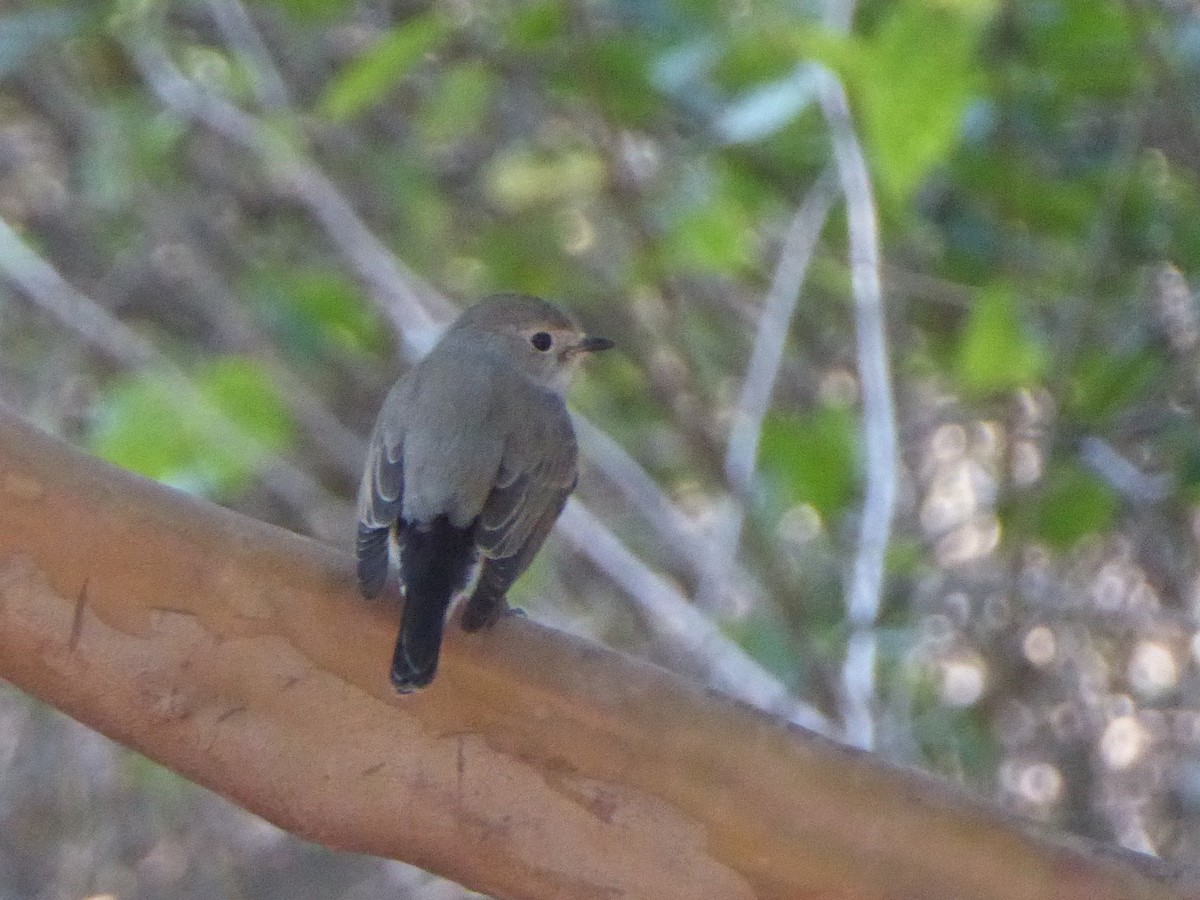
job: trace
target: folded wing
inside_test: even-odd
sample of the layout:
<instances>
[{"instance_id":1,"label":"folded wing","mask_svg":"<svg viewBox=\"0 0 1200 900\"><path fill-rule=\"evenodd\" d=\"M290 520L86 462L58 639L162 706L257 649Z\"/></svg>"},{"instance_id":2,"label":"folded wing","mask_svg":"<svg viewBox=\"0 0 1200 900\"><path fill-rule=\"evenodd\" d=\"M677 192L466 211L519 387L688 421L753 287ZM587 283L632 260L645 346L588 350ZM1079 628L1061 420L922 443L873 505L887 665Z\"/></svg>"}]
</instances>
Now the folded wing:
<instances>
[{"instance_id":1,"label":"folded wing","mask_svg":"<svg viewBox=\"0 0 1200 900\"><path fill-rule=\"evenodd\" d=\"M369 444L368 455L358 497L358 521L356 547L357 573L360 592L368 599L378 596L386 582L389 566L389 535L393 527L402 520L404 473L402 458L403 454L404 430L399 417L384 414L377 423ZM385 411L399 409L390 396L384 406ZM403 380L392 393L401 394L407 387Z\"/></svg>"},{"instance_id":2,"label":"folded wing","mask_svg":"<svg viewBox=\"0 0 1200 900\"><path fill-rule=\"evenodd\" d=\"M536 399L537 408L524 421L522 427L509 437L494 488L490 493L478 520L475 536L483 561L479 579L463 615L463 628L474 631L492 621L505 606L505 594L514 581L524 572L546 539L577 481L577 449L569 415L560 397L540 391Z\"/></svg>"}]
</instances>

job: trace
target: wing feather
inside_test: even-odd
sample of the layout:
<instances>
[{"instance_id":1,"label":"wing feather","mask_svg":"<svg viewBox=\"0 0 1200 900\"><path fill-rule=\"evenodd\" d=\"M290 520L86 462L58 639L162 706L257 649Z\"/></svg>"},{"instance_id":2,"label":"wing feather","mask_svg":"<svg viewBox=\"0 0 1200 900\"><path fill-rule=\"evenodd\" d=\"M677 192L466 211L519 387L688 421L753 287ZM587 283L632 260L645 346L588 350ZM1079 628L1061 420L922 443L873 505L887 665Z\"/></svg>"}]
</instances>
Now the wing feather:
<instances>
[{"instance_id":1,"label":"wing feather","mask_svg":"<svg viewBox=\"0 0 1200 900\"><path fill-rule=\"evenodd\" d=\"M358 522L356 546L357 572L360 591L367 598L375 597L383 590L389 570L389 533L401 518L404 490L404 468L402 463L404 430L401 418L393 413L402 408L411 382L407 377L398 382L384 402L382 414L376 425L369 443L367 459L358 495Z\"/></svg>"},{"instance_id":2,"label":"wing feather","mask_svg":"<svg viewBox=\"0 0 1200 900\"><path fill-rule=\"evenodd\" d=\"M538 397L540 408L522 422L520 428L509 437L496 482L484 505L476 532L478 544L485 555L492 558L514 557L528 542L529 537L548 513L552 524L575 483L577 475L577 448L568 413L560 398L549 393Z\"/></svg>"},{"instance_id":3,"label":"wing feather","mask_svg":"<svg viewBox=\"0 0 1200 900\"><path fill-rule=\"evenodd\" d=\"M468 630L474 630L491 621L503 606L505 594L514 581L525 571L549 534L577 480L577 447L566 407L558 396L548 394L539 398L540 408L523 423L520 431L510 437L495 487L489 495L476 527L476 541L482 553L483 563L479 579L464 613L463 626Z\"/></svg>"}]
</instances>

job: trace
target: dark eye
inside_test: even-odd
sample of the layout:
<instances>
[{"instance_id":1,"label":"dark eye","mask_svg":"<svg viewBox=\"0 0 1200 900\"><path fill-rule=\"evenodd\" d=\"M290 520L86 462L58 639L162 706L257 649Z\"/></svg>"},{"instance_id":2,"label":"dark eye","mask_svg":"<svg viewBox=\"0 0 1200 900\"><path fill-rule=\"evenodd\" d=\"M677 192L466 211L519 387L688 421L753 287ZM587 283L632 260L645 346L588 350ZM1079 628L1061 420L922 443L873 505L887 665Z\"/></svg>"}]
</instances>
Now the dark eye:
<instances>
[{"instance_id":1,"label":"dark eye","mask_svg":"<svg viewBox=\"0 0 1200 900\"><path fill-rule=\"evenodd\" d=\"M553 341L551 335L545 332L537 332L531 336L530 340L533 346L540 351L546 351L551 348Z\"/></svg>"}]
</instances>

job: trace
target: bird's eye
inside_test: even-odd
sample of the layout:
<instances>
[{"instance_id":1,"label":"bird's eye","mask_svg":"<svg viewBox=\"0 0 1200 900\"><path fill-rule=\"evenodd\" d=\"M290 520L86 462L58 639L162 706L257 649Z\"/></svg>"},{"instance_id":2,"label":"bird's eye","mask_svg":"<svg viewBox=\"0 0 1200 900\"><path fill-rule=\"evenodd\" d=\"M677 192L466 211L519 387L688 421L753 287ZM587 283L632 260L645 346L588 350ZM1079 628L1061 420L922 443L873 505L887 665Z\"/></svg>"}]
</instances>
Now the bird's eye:
<instances>
[{"instance_id":1,"label":"bird's eye","mask_svg":"<svg viewBox=\"0 0 1200 900\"><path fill-rule=\"evenodd\" d=\"M533 346L538 350L543 352L548 350L552 347L553 340L550 334L546 332L537 332L531 336L530 340Z\"/></svg>"}]
</instances>

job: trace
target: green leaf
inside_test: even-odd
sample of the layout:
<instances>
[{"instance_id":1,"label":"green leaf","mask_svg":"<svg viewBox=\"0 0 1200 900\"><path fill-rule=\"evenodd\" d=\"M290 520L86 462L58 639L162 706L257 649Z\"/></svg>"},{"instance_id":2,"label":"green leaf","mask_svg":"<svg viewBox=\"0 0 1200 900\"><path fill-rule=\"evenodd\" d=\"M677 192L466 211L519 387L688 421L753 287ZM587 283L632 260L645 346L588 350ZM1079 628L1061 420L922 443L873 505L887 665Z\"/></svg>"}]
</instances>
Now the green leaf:
<instances>
[{"instance_id":1,"label":"green leaf","mask_svg":"<svg viewBox=\"0 0 1200 900\"><path fill-rule=\"evenodd\" d=\"M253 360L236 357L225 357L206 363L197 380L199 386L209 401L230 421L268 450L277 451L288 445L293 435L292 421L266 370Z\"/></svg>"},{"instance_id":2,"label":"green leaf","mask_svg":"<svg viewBox=\"0 0 1200 900\"><path fill-rule=\"evenodd\" d=\"M854 496L857 471L857 456L855 448L856 424L851 410L843 407L826 407L806 416L770 416L764 424L760 444L760 463L764 473L782 487L789 505L808 502L826 518L834 517L845 508Z\"/></svg>"},{"instance_id":3,"label":"green leaf","mask_svg":"<svg viewBox=\"0 0 1200 900\"><path fill-rule=\"evenodd\" d=\"M934 166L945 160L958 141L963 117L982 79L981 58L978 52L979 36L990 5L968 8L968 13L934 2L895 3L890 14L870 38L860 43L841 69L852 85L852 107L861 117L863 135L882 190L897 203L906 202Z\"/></svg>"},{"instance_id":4,"label":"green leaf","mask_svg":"<svg viewBox=\"0 0 1200 900\"><path fill-rule=\"evenodd\" d=\"M1116 353L1106 348L1085 352L1075 367L1068 386L1067 409L1082 423L1096 426L1110 420L1163 382L1167 362L1158 354L1148 351Z\"/></svg>"},{"instance_id":5,"label":"green leaf","mask_svg":"<svg viewBox=\"0 0 1200 900\"><path fill-rule=\"evenodd\" d=\"M982 292L971 309L958 347L957 374L962 387L969 392L982 395L1010 390L1036 382L1044 373L1047 360L1044 347L1029 336L1024 329L1014 298L1006 288L996 286Z\"/></svg>"},{"instance_id":6,"label":"green leaf","mask_svg":"<svg viewBox=\"0 0 1200 900\"><path fill-rule=\"evenodd\" d=\"M284 10L299 20L309 22L320 22L325 21L348 14L353 10L356 4L351 0L264 0L268 3Z\"/></svg>"},{"instance_id":7,"label":"green leaf","mask_svg":"<svg viewBox=\"0 0 1200 900\"><path fill-rule=\"evenodd\" d=\"M218 496L238 491L257 470L260 461L232 449L207 424L206 416L181 396L172 380L148 371L117 378L104 397L102 413L88 443L94 453L133 472L197 493ZM192 382L217 412L267 451L279 451L292 440L293 425L266 372L251 360L229 357L204 362Z\"/></svg>"},{"instance_id":8,"label":"green leaf","mask_svg":"<svg viewBox=\"0 0 1200 900\"><path fill-rule=\"evenodd\" d=\"M1061 464L1046 474L1035 502L1034 525L1036 534L1049 545L1060 550L1068 550L1082 537L1105 530L1111 525L1118 509L1117 497L1109 487L1089 472L1073 464Z\"/></svg>"},{"instance_id":9,"label":"green leaf","mask_svg":"<svg viewBox=\"0 0 1200 900\"><path fill-rule=\"evenodd\" d=\"M789 684L794 684L802 673L794 642L790 639L788 630L775 617L764 615L752 615L748 617L723 623L723 630L748 652L751 657Z\"/></svg>"},{"instance_id":10,"label":"green leaf","mask_svg":"<svg viewBox=\"0 0 1200 900\"><path fill-rule=\"evenodd\" d=\"M1192 427L1186 427L1179 430L1170 442L1172 465L1181 497L1193 505L1200 501L1200 431Z\"/></svg>"},{"instance_id":11,"label":"green leaf","mask_svg":"<svg viewBox=\"0 0 1200 900\"><path fill-rule=\"evenodd\" d=\"M993 735L993 729L980 703L965 709L954 709L938 704L913 717L914 736L929 766L958 778L965 776L981 779L994 773L1000 756Z\"/></svg>"},{"instance_id":12,"label":"green leaf","mask_svg":"<svg viewBox=\"0 0 1200 900\"><path fill-rule=\"evenodd\" d=\"M1047 77L1063 92L1074 95L1111 96L1127 93L1151 67L1146 64L1139 48L1136 18L1125 4L1115 0L1056 0L1050 13L1033 13L1037 20L1022 30L1029 42L1028 52L1045 67L1038 74Z\"/></svg>"},{"instance_id":13,"label":"green leaf","mask_svg":"<svg viewBox=\"0 0 1200 900\"><path fill-rule=\"evenodd\" d=\"M676 270L715 273L731 273L746 269L751 260L751 238L743 212L722 201L716 202L694 210L677 219L664 241L663 248L666 266Z\"/></svg>"},{"instance_id":14,"label":"green leaf","mask_svg":"<svg viewBox=\"0 0 1200 900\"><path fill-rule=\"evenodd\" d=\"M242 290L277 335L279 343L295 358L320 358L331 349L353 355L365 354L373 355L383 351L386 331L372 305L366 300L357 284L331 270L305 268L289 269L274 265L264 266Z\"/></svg>"},{"instance_id":15,"label":"green leaf","mask_svg":"<svg viewBox=\"0 0 1200 900\"><path fill-rule=\"evenodd\" d=\"M751 209L756 199L752 184L727 167L714 166L690 178L685 178L676 191L681 196L676 200L669 226L663 235L660 249L664 266L672 270L727 274L744 272L755 263L755 231Z\"/></svg>"},{"instance_id":16,"label":"green leaf","mask_svg":"<svg viewBox=\"0 0 1200 900\"><path fill-rule=\"evenodd\" d=\"M119 377L106 392L97 426L89 440L91 451L114 464L150 478L182 486L182 473L191 467L195 459L194 441L198 437L182 412L168 384L151 373Z\"/></svg>"},{"instance_id":17,"label":"green leaf","mask_svg":"<svg viewBox=\"0 0 1200 900\"><path fill-rule=\"evenodd\" d=\"M791 76L801 60L824 60L843 57L850 39L824 31L812 24L794 22L782 27L765 29L752 22L750 26L733 31L721 47L721 55L715 62L711 77L728 95L761 89L763 85Z\"/></svg>"},{"instance_id":18,"label":"green leaf","mask_svg":"<svg viewBox=\"0 0 1200 900\"><path fill-rule=\"evenodd\" d=\"M449 31L447 21L430 13L414 17L386 34L331 81L317 107L319 114L336 121L348 120L379 100L437 46L444 41Z\"/></svg>"},{"instance_id":19,"label":"green leaf","mask_svg":"<svg viewBox=\"0 0 1200 900\"><path fill-rule=\"evenodd\" d=\"M579 101L600 108L619 123L639 128L650 126L660 108L660 99L649 78L647 60L652 59L653 51L646 41L636 34L624 33L618 38L600 39L574 49L555 70L550 79L555 92L571 102Z\"/></svg>"},{"instance_id":20,"label":"green leaf","mask_svg":"<svg viewBox=\"0 0 1200 900\"><path fill-rule=\"evenodd\" d=\"M556 216L543 214L544 210L533 209L522 215L518 226L511 221L498 220L479 232L472 244L470 258L480 263L453 272L453 279L469 294L479 294L509 289L518 284L522 290L544 296L558 296L571 276L567 262L558 250L564 238L564 229Z\"/></svg>"},{"instance_id":21,"label":"green leaf","mask_svg":"<svg viewBox=\"0 0 1200 900\"><path fill-rule=\"evenodd\" d=\"M485 66L478 62L471 62L451 68L443 74L430 99L424 103L420 119L422 134L427 144L435 145L477 134L491 106L495 87L494 80Z\"/></svg>"},{"instance_id":22,"label":"green leaf","mask_svg":"<svg viewBox=\"0 0 1200 900\"><path fill-rule=\"evenodd\" d=\"M504 24L504 31L509 47L514 50L531 51L541 51L550 47L561 38L568 23L568 9L563 0L540 0L516 9Z\"/></svg>"}]
</instances>

